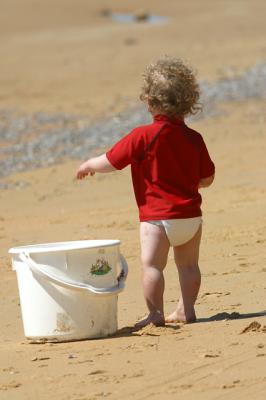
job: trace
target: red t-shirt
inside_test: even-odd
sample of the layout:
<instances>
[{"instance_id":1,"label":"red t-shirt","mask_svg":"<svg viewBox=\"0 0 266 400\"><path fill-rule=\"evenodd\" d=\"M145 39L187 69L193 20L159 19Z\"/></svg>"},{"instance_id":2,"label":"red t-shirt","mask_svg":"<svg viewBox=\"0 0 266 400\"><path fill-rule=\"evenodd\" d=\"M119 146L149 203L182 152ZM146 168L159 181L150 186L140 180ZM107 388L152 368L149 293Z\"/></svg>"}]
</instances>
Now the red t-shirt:
<instances>
[{"instance_id":1,"label":"red t-shirt","mask_svg":"<svg viewBox=\"0 0 266 400\"><path fill-rule=\"evenodd\" d=\"M108 160L118 170L122 169L131 163L131 171L136 200L139 210L140 221L167 219L189 218L201 216L201 196L198 191L199 180L214 175L215 168L202 137L199 133L191 129L181 120L163 115L156 115L152 124L135 128L112 147L106 154Z\"/></svg>"}]
</instances>

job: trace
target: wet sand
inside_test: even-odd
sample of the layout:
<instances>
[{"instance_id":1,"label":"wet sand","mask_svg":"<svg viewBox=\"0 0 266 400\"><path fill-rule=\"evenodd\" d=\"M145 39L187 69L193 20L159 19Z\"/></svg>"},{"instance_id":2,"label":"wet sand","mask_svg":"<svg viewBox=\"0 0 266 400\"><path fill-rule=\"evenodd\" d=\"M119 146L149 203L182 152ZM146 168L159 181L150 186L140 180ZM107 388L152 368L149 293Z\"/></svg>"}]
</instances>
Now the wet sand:
<instances>
[{"instance_id":1,"label":"wet sand","mask_svg":"<svg viewBox=\"0 0 266 400\"><path fill-rule=\"evenodd\" d=\"M107 175L97 175L83 182L74 181L74 174L79 162L65 160L62 164L8 176L9 182L25 182L21 187L0 191L0 302L1 329L0 334L0 396L2 400L50 399L93 400L104 397L111 399L203 399L263 399L266 387L265 372L265 289L265 247L266 225L265 200L265 102L260 99L221 104L219 115L191 123L192 127L202 132L218 169L213 187L203 191L204 229L200 262L203 278L197 305L198 323L189 325L175 324L161 328L147 327L133 335L128 328L145 315L146 309L140 288L138 220L128 169ZM49 19L54 2L47 1L45 10L33 19L27 11L28 17L16 24L17 16L11 24L1 24L1 55L5 62L0 65L1 108L54 113L62 111L78 115L85 114L94 119L125 109L136 101L140 73L147 61L163 52L187 57L197 66L200 79L216 80L232 66L238 71L265 61L263 2L213 2L209 1L191 2L193 6L151 1L155 14L172 15L173 22L163 26L125 26L113 24L99 16L100 7L96 1L91 2L87 13L79 11L86 2L76 1L75 12L66 6L64 13L55 12L54 17ZM24 338L15 273L11 269L10 259L7 253L9 247L31 243L105 238L122 240L121 251L128 261L130 271L125 291L119 297L119 332L112 338L60 344L31 344ZM176 271L170 254L166 274L165 313L173 309L179 293ZM115 11L127 12L132 10L121 1L113 1ZM128 46L123 42L129 37L137 38L136 44ZM68 67L62 68L64 56L70 57ZM19 7L20 2L13 0L12 4Z\"/></svg>"}]
</instances>

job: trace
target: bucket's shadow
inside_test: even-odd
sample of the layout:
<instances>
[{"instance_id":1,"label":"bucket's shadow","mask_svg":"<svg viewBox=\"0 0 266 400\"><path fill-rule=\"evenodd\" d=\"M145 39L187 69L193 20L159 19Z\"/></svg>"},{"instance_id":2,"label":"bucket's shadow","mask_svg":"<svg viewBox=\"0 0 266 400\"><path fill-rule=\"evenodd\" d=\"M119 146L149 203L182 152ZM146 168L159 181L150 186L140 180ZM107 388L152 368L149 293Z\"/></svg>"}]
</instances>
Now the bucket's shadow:
<instances>
[{"instance_id":1,"label":"bucket's shadow","mask_svg":"<svg viewBox=\"0 0 266 400\"><path fill-rule=\"evenodd\" d=\"M226 312L218 313L210 317L206 318L198 318L196 322L198 323L202 323L218 321L227 320L246 319L247 319L266 316L266 310L264 310L264 311L252 313L244 313L234 312L230 313Z\"/></svg>"}]
</instances>

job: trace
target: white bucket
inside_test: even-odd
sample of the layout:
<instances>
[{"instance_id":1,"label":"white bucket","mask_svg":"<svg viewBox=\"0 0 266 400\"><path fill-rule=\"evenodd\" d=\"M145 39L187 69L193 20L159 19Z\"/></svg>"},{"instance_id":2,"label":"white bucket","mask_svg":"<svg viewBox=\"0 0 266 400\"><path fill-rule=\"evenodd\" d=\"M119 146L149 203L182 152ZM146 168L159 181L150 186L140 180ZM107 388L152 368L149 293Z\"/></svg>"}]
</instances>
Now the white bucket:
<instances>
[{"instance_id":1,"label":"white bucket","mask_svg":"<svg viewBox=\"0 0 266 400\"><path fill-rule=\"evenodd\" d=\"M119 252L120 240L86 240L78 241L41 244L12 248L8 251L12 256L12 268L16 271L25 336L33 341L49 341L53 342L77 340L103 337L115 333L117 329L117 303L118 293L123 291L128 269L126 261ZM120 273L117 277L117 264L120 264Z\"/></svg>"}]
</instances>

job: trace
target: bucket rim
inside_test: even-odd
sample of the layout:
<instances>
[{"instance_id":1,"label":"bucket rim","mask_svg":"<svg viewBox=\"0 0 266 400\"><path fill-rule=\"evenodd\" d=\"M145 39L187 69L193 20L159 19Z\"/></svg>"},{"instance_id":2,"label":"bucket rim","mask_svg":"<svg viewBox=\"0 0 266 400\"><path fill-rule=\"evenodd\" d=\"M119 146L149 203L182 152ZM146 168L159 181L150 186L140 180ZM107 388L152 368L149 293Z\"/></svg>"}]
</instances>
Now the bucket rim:
<instances>
[{"instance_id":1,"label":"bucket rim","mask_svg":"<svg viewBox=\"0 0 266 400\"><path fill-rule=\"evenodd\" d=\"M84 249L109 247L121 244L120 240L115 240L107 239L105 240L101 239L99 240L84 240L76 241L60 242L36 244L27 245L10 248L8 252L10 254L19 254L22 252L26 252L31 254L34 253L43 253L63 251L68 251Z\"/></svg>"}]
</instances>

